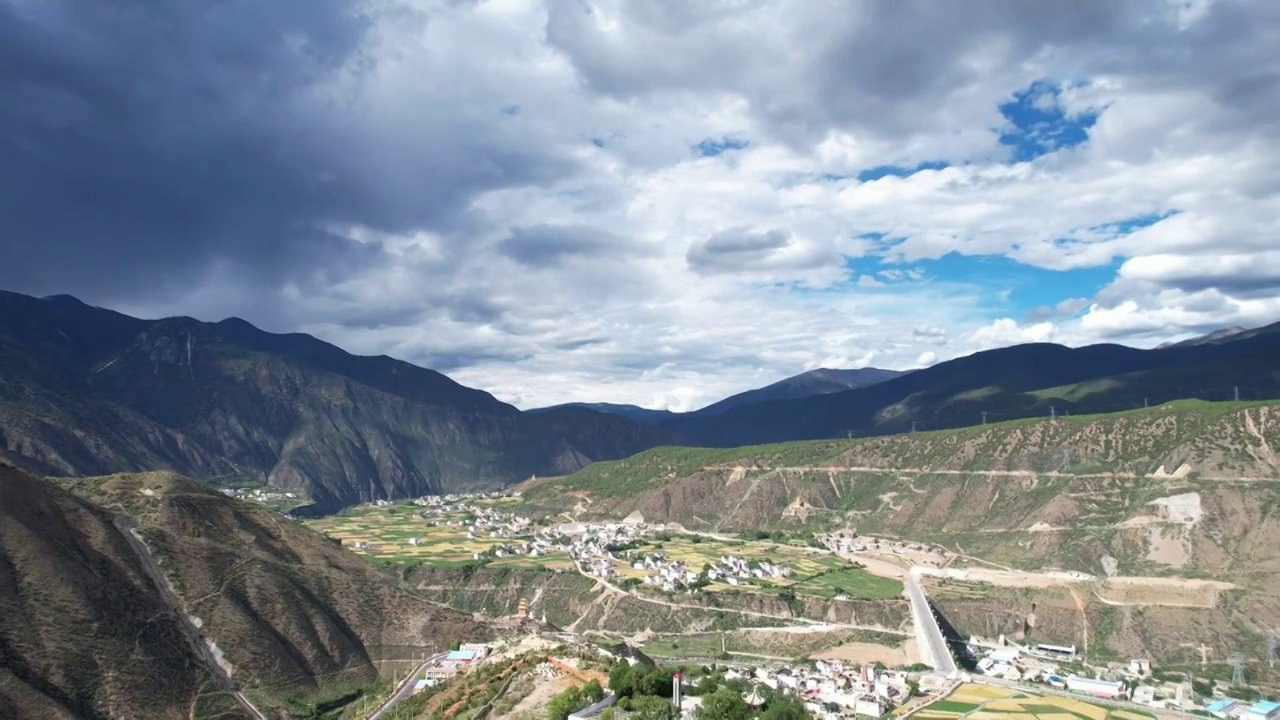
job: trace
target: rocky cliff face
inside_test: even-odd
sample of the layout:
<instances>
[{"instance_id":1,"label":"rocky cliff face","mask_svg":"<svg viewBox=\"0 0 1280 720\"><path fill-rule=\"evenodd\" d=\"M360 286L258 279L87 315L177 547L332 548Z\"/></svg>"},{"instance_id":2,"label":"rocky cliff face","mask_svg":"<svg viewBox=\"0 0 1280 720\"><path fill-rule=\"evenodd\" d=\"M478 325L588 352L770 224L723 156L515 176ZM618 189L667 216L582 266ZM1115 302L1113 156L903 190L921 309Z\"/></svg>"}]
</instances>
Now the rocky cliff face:
<instances>
[{"instance_id":1,"label":"rocky cliff face","mask_svg":"<svg viewBox=\"0 0 1280 720\"><path fill-rule=\"evenodd\" d=\"M625 418L573 408L528 415L484 392L461 386L444 375L385 357L357 357L306 335L272 335L236 319L208 324L185 318L145 321L90 307L68 298L37 299L0 292L0 456L39 473L75 476L167 468L200 478L248 478L302 492L324 510L364 501L504 485L537 474L572 472L596 460L618 458L673 439L668 434Z\"/></svg>"}]
</instances>

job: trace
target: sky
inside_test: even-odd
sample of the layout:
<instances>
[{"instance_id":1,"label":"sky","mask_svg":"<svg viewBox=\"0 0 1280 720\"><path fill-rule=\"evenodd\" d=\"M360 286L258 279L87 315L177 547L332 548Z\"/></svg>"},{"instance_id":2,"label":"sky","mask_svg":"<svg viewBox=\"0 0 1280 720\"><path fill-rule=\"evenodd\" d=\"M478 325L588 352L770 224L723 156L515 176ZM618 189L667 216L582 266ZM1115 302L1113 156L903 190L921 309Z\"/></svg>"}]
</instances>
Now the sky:
<instances>
[{"instance_id":1,"label":"sky","mask_svg":"<svg viewBox=\"0 0 1280 720\"><path fill-rule=\"evenodd\" d=\"M63 293L138 316L242 317L268 330L308 332L357 353L390 355L433 368L523 408L573 401L619 402L684 411L815 367L922 367L984 349L1024 342L1158 344L1233 325L1256 326L1280 321L1280 3L1264 0L1076 0L1072 2L879 0L246 0L0 0L0 288L37 295Z\"/></svg>"}]
</instances>

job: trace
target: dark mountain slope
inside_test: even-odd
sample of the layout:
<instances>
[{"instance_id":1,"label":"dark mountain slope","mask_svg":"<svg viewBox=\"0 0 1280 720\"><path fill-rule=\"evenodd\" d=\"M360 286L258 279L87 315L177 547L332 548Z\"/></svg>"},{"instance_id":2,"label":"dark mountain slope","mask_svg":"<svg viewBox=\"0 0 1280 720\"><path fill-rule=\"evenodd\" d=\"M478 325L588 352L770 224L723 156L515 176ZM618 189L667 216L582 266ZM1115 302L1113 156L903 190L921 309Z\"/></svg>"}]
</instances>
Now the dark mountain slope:
<instances>
[{"instance_id":1,"label":"dark mountain slope","mask_svg":"<svg viewBox=\"0 0 1280 720\"><path fill-rule=\"evenodd\" d=\"M668 423L666 427L697 444L726 447L792 440L877 435L908 431L957 427L978 424L985 410L992 421L1049 414L1051 404L1057 412L1105 412L1142 407L1144 397L1153 403L1180 398L1231 399L1237 386L1245 399L1280 398L1280 325L1272 325L1233 341L1144 351L1117 345L1097 345L1074 349L1052 344L1021 345L974 354L863 388L805 398L752 404L713 415L693 414Z\"/></svg>"},{"instance_id":2,"label":"dark mountain slope","mask_svg":"<svg viewBox=\"0 0 1280 720\"><path fill-rule=\"evenodd\" d=\"M236 702L220 694L209 671L203 666L121 533L113 526L110 514L45 482L0 465L0 718L44 718L185 717L194 706L205 714L235 710Z\"/></svg>"},{"instance_id":3,"label":"dark mountain slope","mask_svg":"<svg viewBox=\"0 0 1280 720\"><path fill-rule=\"evenodd\" d=\"M370 500L507 484L531 475L572 471L591 461L622 457L675 439L671 435L626 418L585 411L553 416L525 414L483 392L462 386L441 374L389 358L355 356L309 336L268 334L236 318L212 324L181 317L147 322L89 306L64 296L44 300L0 292L0 456L39 473L81 475L166 468L203 478L246 477L302 492L324 510Z\"/></svg>"},{"instance_id":4,"label":"dark mountain slope","mask_svg":"<svg viewBox=\"0 0 1280 720\"><path fill-rule=\"evenodd\" d=\"M907 371L874 368L842 369L817 368L763 387L734 395L696 411L700 415L715 414L734 408L773 400L794 399L843 391L872 385L904 375Z\"/></svg>"},{"instance_id":5,"label":"dark mountain slope","mask_svg":"<svg viewBox=\"0 0 1280 720\"><path fill-rule=\"evenodd\" d=\"M200 717L239 709L233 690L243 692L260 710L278 706L303 710L313 703L375 681L379 661L411 657L436 644L487 638L488 630L471 619L408 594L370 564L297 523L168 473L43 481L8 467L0 467L0 700L21 708L66 707L77 717L188 717L194 702ZM25 717L57 717L42 710Z\"/></svg>"}]
</instances>

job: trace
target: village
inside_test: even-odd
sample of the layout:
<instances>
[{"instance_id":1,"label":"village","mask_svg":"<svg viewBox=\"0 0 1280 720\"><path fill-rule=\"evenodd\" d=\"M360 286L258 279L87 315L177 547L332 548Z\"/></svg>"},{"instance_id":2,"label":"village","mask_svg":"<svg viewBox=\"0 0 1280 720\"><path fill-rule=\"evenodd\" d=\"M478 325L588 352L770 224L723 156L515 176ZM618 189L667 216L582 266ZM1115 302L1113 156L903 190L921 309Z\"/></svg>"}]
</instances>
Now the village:
<instances>
[{"instance_id":1,"label":"village","mask_svg":"<svg viewBox=\"0 0 1280 720\"><path fill-rule=\"evenodd\" d=\"M294 507L304 504L306 500L294 492L267 486L243 486L241 487L224 487L218 489L222 494L239 500L257 503L281 512L286 512Z\"/></svg>"},{"instance_id":2,"label":"village","mask_svg":"<svg viewBox=\"0 0 1280 720\"><path fill-rule=\"evenodd\" d=\"M502 493L424 497L412 501L413 512L386 508L398 529L375 542L359 539L348 544L371 555L430 542L467 546L467 557L476 562L545 562L549 568L574 570L632 593L647 587L652 592L693 594L742 590L772 591L834 571L841 579L829 581L844 598L849 569L835 570L819 563L848 563L847 556L897 557L913 566L947 566L955 555L929 544L860 535L850 530L815 536L815 543L830 554L784 544L701 537L678 528L647 522L637 512L619 521L547 523L511 511L519 505ZM1085 666L1075 647L1017 643L1001 637L991 640L970 639L969 648L977 667L948 676L908 669L846 664L834 660L760 663L747 667L719 664L725 678L795 695L815 716L830 719L855 716L878 717L911 700L914 692L945 695L964 683L979 682L1007 688L1042 688L1038 692L1118 702L1155 711L1208 714L1226 720L1280 720L1280 706L1229 697L1231 688L1221 684L1207 700L1185 683L1154 679L1149 661L1138 659L1097 668ZM431 665L422 679L431 683L445 681L486 655L480 648L466 648ZM690 714L700 700L690 695L681 700Z\"/></svg>"}]
</instances>

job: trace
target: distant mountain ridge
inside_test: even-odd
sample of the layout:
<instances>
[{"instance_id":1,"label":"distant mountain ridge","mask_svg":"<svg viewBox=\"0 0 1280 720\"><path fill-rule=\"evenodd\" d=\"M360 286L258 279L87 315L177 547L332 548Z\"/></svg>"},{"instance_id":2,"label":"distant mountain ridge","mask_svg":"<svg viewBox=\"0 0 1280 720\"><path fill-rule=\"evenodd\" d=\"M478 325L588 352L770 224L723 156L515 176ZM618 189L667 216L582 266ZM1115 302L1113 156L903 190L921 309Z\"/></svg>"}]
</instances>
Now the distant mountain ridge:
<instances>
[{"instance_id":1,"label":"distant mountain ridge","mask_svg":"<svg viewBox=\"0 0 1280 720\"><path fill-rule=\"evenodd\" d=\"M616 405L570 405L525 412L431 370L390 358L356 356L307 335L266 333L237 318L209 324L185 317L143 320L86 305L66 295L40 299L0 291L0 457L38 474L71 476L165 469L202 479L245 478L300 492L315 503L301 512L326 512L360 502L503 486L529 477L570 474L595 461L621 458L660 445L738 446L794 440L887 435L1049 415L1109 412L1185 398L1258 400L1280 397L1280 324L1222 335L1201 342L1145 351L1112 344L1073 348L1049 344L1029 344L991 350L906 373L877 369L813 371L682 414Z\"/></svg>"},{"instance_id":2,"label":"distant mountain ridge","mask_svg":"<svg viewBox=\"0 0 1280 720\"><path fill-rule=\"evenodd\" d=\"M582 409L629 418L641 422L658 425L674 418L680 414L672 411L653 409L628 404L575 402L533 409L526 411L532 413L542 413L570 408Z\"/></svg>"},{"instance_id":3,"label":"distant mountain ridge","mask_svg":"<svg viewBox=\"0 0 1280 720\"><path fill-rule=\"evenodd\" d=\"M305 334L270 334L236 318L210 324L182 316L148 321L89 306L65 295L41 299L0 291L0 457L42 475L88 475L166 468L201 478L246 477L304 493L323 511L371 500L505 485L532 475L570 473L596 460L619 458L676 439L665 431L621 417L570 407L530 416L482 391L463 386L443 375L390 357L358 357Z\"/></svg>"},{"instance_id":4,"label":"distant mountain ridge","mask_svg":"<svg viewBox=\"0 0 1280 720\"><path fill-rule=\"evenodd\" d=\"M684 416L699 414L714 414L736 407L778 399L791 399L823 394L872 385L911 372L876 368L843 369L817 368L776 382L766 386L733 395L697 410L684 413L646 408L627 404L576 402L529 410L534 413L563 408L581 408L630 418L645 423L660 425Z\"/></svg>"},{"instance_id":5,"label":"distant mountain ridge","mask_svg":"<svg viewBox=\"0 0 1280 720\"><path fill-rule=\"evenodd\" d=\"M758 389L746 391L729 397L700 409L695 413L705 415L720 413L734 408L773 400L796 399L870 386L905 374L910 371L870 368L846 369L818 368L782 380Z\"/></svg>"},{"instance_id":6,"label":"distant mountain ridge","mask_svg":"<svg viewBox=\"0 0 1280 720\"><path fill-rule=\"evenodd\" d=\"M871 436L978 425L986 418L995 421L1064 413L1100 413L1126 410L1175 399L1231 400L1238 391L1242 399L1280 399L1280 322L1206 343L1142 350L1116 345L1096 345L1076 348L1044 343L1012 346L966 356L860 388L788 400L775 400L737 407L721 413L680 416L662 426L698 446L731 447L796 440Z\"/></svg>"}]
</instances>

